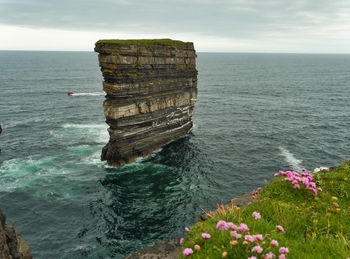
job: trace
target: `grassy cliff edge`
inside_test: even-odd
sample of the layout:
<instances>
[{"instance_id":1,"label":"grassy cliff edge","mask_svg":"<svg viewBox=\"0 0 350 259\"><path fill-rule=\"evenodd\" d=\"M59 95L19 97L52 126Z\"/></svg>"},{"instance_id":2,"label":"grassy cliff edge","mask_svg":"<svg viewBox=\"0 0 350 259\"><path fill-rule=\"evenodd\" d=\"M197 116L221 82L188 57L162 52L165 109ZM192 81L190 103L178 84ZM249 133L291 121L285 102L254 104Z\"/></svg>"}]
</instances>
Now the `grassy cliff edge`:
<instances>
[{"instance_id":1,"label":"grassy cliff edge","mask_svg":"<svg viewBox=\"0 0 350 259\"><path fill-rule=\"evenodd\" d=\"M285 171L280 171L275 174L276 178L263 189L258 189L252 193L253 202L244 208L234 207L219 207L216 211L208 213L209 218L205 221L192 226L183 241L180 258L248 258L252 259L263 258L311 258L350 258L350 162L346 161L338 167L330 171L323 171L316 173Z\"/></svg>"}]
</instances>

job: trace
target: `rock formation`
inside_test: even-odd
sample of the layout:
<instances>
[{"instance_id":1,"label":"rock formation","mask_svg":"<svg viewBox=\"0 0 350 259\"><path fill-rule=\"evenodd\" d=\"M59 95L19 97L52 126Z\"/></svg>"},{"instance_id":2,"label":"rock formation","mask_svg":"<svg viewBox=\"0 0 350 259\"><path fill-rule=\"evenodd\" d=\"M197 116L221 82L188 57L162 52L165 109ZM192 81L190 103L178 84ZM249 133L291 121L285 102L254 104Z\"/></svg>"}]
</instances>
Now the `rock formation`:
<instances>
[{"instance_id":1,"label":"rock formation","mask_svg":"<svg viewBox=\"0 0 350 259\"><path fill-rule=\"evenodd\" d=\"M18 231L10 225L6 224L6 217L0 209L0 259L31 259L32 257L30 249L26 242L22 238Z\"/></svg>"},{"instance_id":2,"label":"rock formation","mask_svg":"<svg viewBox=\"0 0 350 259\"><path fill-rule=\"evenodd\" d=\"M103 88L106 93L106 99L103 104L106 122L110 126L108 130L110 137L109 143L103 148L101 159L107 161L109 165L118 166L131 162L138 157L145 156L172 140L184 135L192 128L192 117L197 96L197 73L195 60L196 56L193 43L162 39L160 40L101 40L96 43L95 51L99 53L99 63L104 79Z\"/></svg>"}]
</instances>

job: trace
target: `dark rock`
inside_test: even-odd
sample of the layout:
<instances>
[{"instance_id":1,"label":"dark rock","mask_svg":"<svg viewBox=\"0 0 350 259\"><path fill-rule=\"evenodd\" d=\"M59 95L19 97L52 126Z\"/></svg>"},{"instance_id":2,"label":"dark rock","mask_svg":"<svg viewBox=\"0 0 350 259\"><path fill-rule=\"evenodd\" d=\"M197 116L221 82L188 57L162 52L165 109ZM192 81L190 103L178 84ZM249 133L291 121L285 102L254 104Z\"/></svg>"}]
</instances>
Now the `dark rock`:
<instances>
[{"instance_id":1,"label":"dark rock","mask_svg":"<svg viewBox=\"0 0 350 259\"><path fill-rule=\"evenodd\" d=\"M0 259L31 259L32 255L30 249L28 245L22 238L19 232L14 228L10 225L6 224L6 218L5 213L4 215L0 209L0 223L1 221L0 228Z\"/></svg>"},{"instance_id":2,"label":"dark rock","mask_svg":"<svg viewBox=\"0 0 350 259\"><path fill-rule=\"evenodd\" d=\"M131 162L138 157L146 156L167 143L184 135L192 128L192 117L197 96L197 85L196 54L192 43L162 39L160 40L103 40L96 43L95 51L99 53L99 62L104 79L103 88L107 95L103 105L107 124L110 126L108 130L110 137L109 143L103 148L101 158L107 161L109 165L118 166Z\"/></svg>"},{"instance_id":3,"label":"dark rock","mask_svg":"<svg viewBox=\"0 0 350 259\"><path fill-rule=\"evenodd\" d=\"M178 259L181 252L181 246L179 243L179 239L173 239L171 240L167 242L163 241L160 241L154 244L154 246L139 250L133 253L132 253L123 259Z\"/></svg>"}]
</instances>

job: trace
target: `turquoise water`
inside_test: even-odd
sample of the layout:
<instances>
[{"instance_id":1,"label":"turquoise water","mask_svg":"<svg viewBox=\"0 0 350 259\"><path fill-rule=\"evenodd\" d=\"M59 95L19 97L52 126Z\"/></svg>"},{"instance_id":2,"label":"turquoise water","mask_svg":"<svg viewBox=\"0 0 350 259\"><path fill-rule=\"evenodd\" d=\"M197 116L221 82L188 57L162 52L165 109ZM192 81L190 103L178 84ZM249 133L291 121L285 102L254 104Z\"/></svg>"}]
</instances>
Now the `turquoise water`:
<instances>
[{"instance_id":1,"label":"turquoise water","mask_svg":"<svg viewBox=\"0 0 350 259\"><path fill-rule=\"evenodd\" d=\"M263 185L264 181L272 179L273 173L280 169L295 169L337 165L341 159L350 158L350 105L350 55L254 54L227 54L199 53L197 63L199 74L199 93L194 118L194 129L187 136L171 143L146 158L120 168L111 168L99 159L101 149L108 139L102 105L104 98L102 90L102 78L95 53L85 52L0 52L0 122L4 128L0 140L0 208L8 215L8 222L16 226L31 247L34 258L120 258L132 251L152 244L156 241L184 235L183 228L195 222L201 212L200 208L213 209L218 201L226 201L235 196ZM79 94L67 97L67 90Z\"/></svg>"}]
</instances>

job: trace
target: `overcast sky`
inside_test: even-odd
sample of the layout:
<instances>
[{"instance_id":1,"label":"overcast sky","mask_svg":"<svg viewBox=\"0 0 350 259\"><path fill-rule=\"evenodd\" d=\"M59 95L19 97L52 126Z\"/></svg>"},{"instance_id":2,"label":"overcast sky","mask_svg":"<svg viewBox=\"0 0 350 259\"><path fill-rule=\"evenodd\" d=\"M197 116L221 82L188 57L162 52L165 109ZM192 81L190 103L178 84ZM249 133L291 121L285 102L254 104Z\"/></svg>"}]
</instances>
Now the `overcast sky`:
<instances>
[{"instance_id":1,"label":"overcast sky","mask_svg":"<svg viewBox=\"0 0 350 259\"><path fill-rule=\"evenodd\" d=\"M127 39L132 38L169 38L195 42L196 51L244 52L340 53L350 53L350 0L170 0L15 0L0 0L0 49L5 50L80 50L89 51L93 50L94 44L98 39L107 38Z\"/></svg>"}]
</instances>

